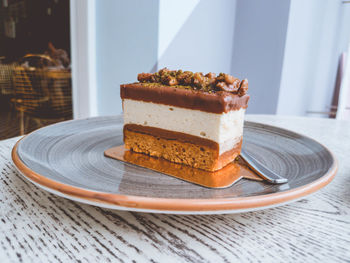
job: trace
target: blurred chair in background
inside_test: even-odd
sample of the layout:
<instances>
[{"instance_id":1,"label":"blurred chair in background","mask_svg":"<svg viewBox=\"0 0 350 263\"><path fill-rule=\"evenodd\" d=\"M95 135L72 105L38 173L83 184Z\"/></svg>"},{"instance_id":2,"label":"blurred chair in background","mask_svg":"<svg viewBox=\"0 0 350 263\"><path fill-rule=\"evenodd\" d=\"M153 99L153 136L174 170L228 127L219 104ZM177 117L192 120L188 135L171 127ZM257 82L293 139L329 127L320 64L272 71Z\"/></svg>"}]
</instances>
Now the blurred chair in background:
<instances>
[{"instance_id":1,"label":"blurred chair in background","mask_svg":"<svg viewBox=\"0 0 350 263\"><path fill-rule=\"evenodd\" d=\"M22 64L14 69L14 101L15 109L19 112L20 120L20 133L24 135L28 122L31 119L37 122L39 126L72 118L71 74L70 71L57 66L53 60L49 56L43 55L28 55L23 58Z\"/></svg>"},{"instance_id":2,"label":"blurred chair in background","mask_svg":"<svg viewBox=\"0 0 350 263\"><path fill-rule=\"evenodd\" d=\"M12 84L12 79L14 64L0 64L0 91L1 95L6 96L13 96L14 94Z\"/></svg>"},{"instance_id":3,"label":"blurred chair in background","mask_svg":"<svg viewBox=\"0 0 350 263\"><path fill-rule=\"evenodd\" d=\"M12 118L14 114L14 110L12 106L11 102L14 97L13 80L13 75L14 69L17 65L13 63L14 64L0 64L0 96L3 98L2 103L6 103L10 108L7 112L6 122L9 122L11 118Z\"/></svg>"}]
</instances>

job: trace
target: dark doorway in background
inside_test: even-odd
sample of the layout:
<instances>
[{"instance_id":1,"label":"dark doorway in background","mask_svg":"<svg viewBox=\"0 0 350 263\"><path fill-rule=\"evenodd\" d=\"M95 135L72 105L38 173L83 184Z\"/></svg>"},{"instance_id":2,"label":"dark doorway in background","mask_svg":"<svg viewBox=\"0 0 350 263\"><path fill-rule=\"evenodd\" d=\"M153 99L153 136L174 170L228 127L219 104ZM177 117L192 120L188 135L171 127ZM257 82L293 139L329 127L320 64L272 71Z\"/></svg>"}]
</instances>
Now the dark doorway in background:
<instances>
[{"instance_id":1,"label":"dark doorway in background","mask_svg":"<svg viewBox=\"0 0 350 263\"><path fill-rule=\"evenodd\" d=\"M0 140L22 134L52 123L72 118L71 74L70 61L70 5L69 0L0 0L0 121Z\"/></svg>"}]
</instances>

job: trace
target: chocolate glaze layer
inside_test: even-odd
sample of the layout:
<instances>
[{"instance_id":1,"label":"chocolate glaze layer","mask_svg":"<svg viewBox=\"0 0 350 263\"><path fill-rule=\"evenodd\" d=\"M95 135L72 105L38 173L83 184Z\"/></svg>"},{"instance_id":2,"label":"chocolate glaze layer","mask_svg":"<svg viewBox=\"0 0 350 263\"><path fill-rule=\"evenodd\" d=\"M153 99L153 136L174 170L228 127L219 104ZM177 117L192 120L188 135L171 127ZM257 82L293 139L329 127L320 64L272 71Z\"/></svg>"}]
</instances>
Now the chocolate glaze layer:
<instances>
[{"instance_id":1,"label":"chocolate glaze layer","mask_svg":"<svg viewBox=\"0 0 350 263\"><path fill-rule=\"evenodd\" d=\"M168 86L160 84L146 85L142 83L133 83L121 85L120 94L122 99L130 99L156 103L203 111L214 113L219 113L228 112L232 110L237 110L241 108L247 108L249 99L249 95L238 96L237 94L233 94L229 92L221 91L213 93L206 92L182 88L178 88L173 86Z\"/></svg>"}]
</instances>

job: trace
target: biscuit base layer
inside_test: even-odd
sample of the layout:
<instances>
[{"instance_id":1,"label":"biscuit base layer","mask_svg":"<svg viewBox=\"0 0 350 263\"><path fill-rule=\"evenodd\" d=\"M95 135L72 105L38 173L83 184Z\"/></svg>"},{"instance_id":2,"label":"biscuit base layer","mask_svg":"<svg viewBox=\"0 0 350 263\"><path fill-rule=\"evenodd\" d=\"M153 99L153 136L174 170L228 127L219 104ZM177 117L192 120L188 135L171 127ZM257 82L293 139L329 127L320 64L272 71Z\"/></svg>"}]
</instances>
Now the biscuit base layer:
<instances>
[{"instance_id":1,"label":"biscuit base layer","mask_svg":"<svg viewBox=\"0 0 350 263\"><path fill-rule=\"evenodd\" d=\"M172 139L167 139L147 134L124 129L124 141L126 149L156 157L160 157L173 162L188 165L192 167L210 171L215 171L221 169L236 158L240 153L242 143L241 139L234 148L220 155L219 154L218 150L204 145L193 144L188 142L184 142Z\"/></svg>"}]
</instances>

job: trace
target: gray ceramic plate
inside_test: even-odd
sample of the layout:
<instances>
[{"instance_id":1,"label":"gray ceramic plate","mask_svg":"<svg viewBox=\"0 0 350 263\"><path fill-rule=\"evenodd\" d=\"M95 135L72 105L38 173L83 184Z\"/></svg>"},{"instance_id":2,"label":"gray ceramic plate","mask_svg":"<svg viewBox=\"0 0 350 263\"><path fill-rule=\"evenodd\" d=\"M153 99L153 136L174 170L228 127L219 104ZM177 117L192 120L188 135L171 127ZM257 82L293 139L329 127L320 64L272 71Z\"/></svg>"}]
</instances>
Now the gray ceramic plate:
<instances>
[{"instance_id":1,"label":"gray ceramic plate","mask_svg":"<svg viewBox=\"0 0 350 263\"><path fill-rule=\"evenodd\" d=\"M99 206L124 210L169 213L207 214L212 213L233 213L249 211L281 205L301 198L321 188L330 182L336 173L337 165L332 153L314 140L292 132L275 127L246 121L244 131L244 145L248 152L274 171L289 179L288 184L280 185L273 185L263 182L251 181L243 179L231 187L224 189L208 189L140 167L105 157L103 153L106 149L122 144L122 131L123 123L121 115L115 117L101 117L63 122L40 129L30 134L19 141L13 149L12 156L14 163L23 176L46 190L70 199Z\"/></svg>"}]
</instances>

